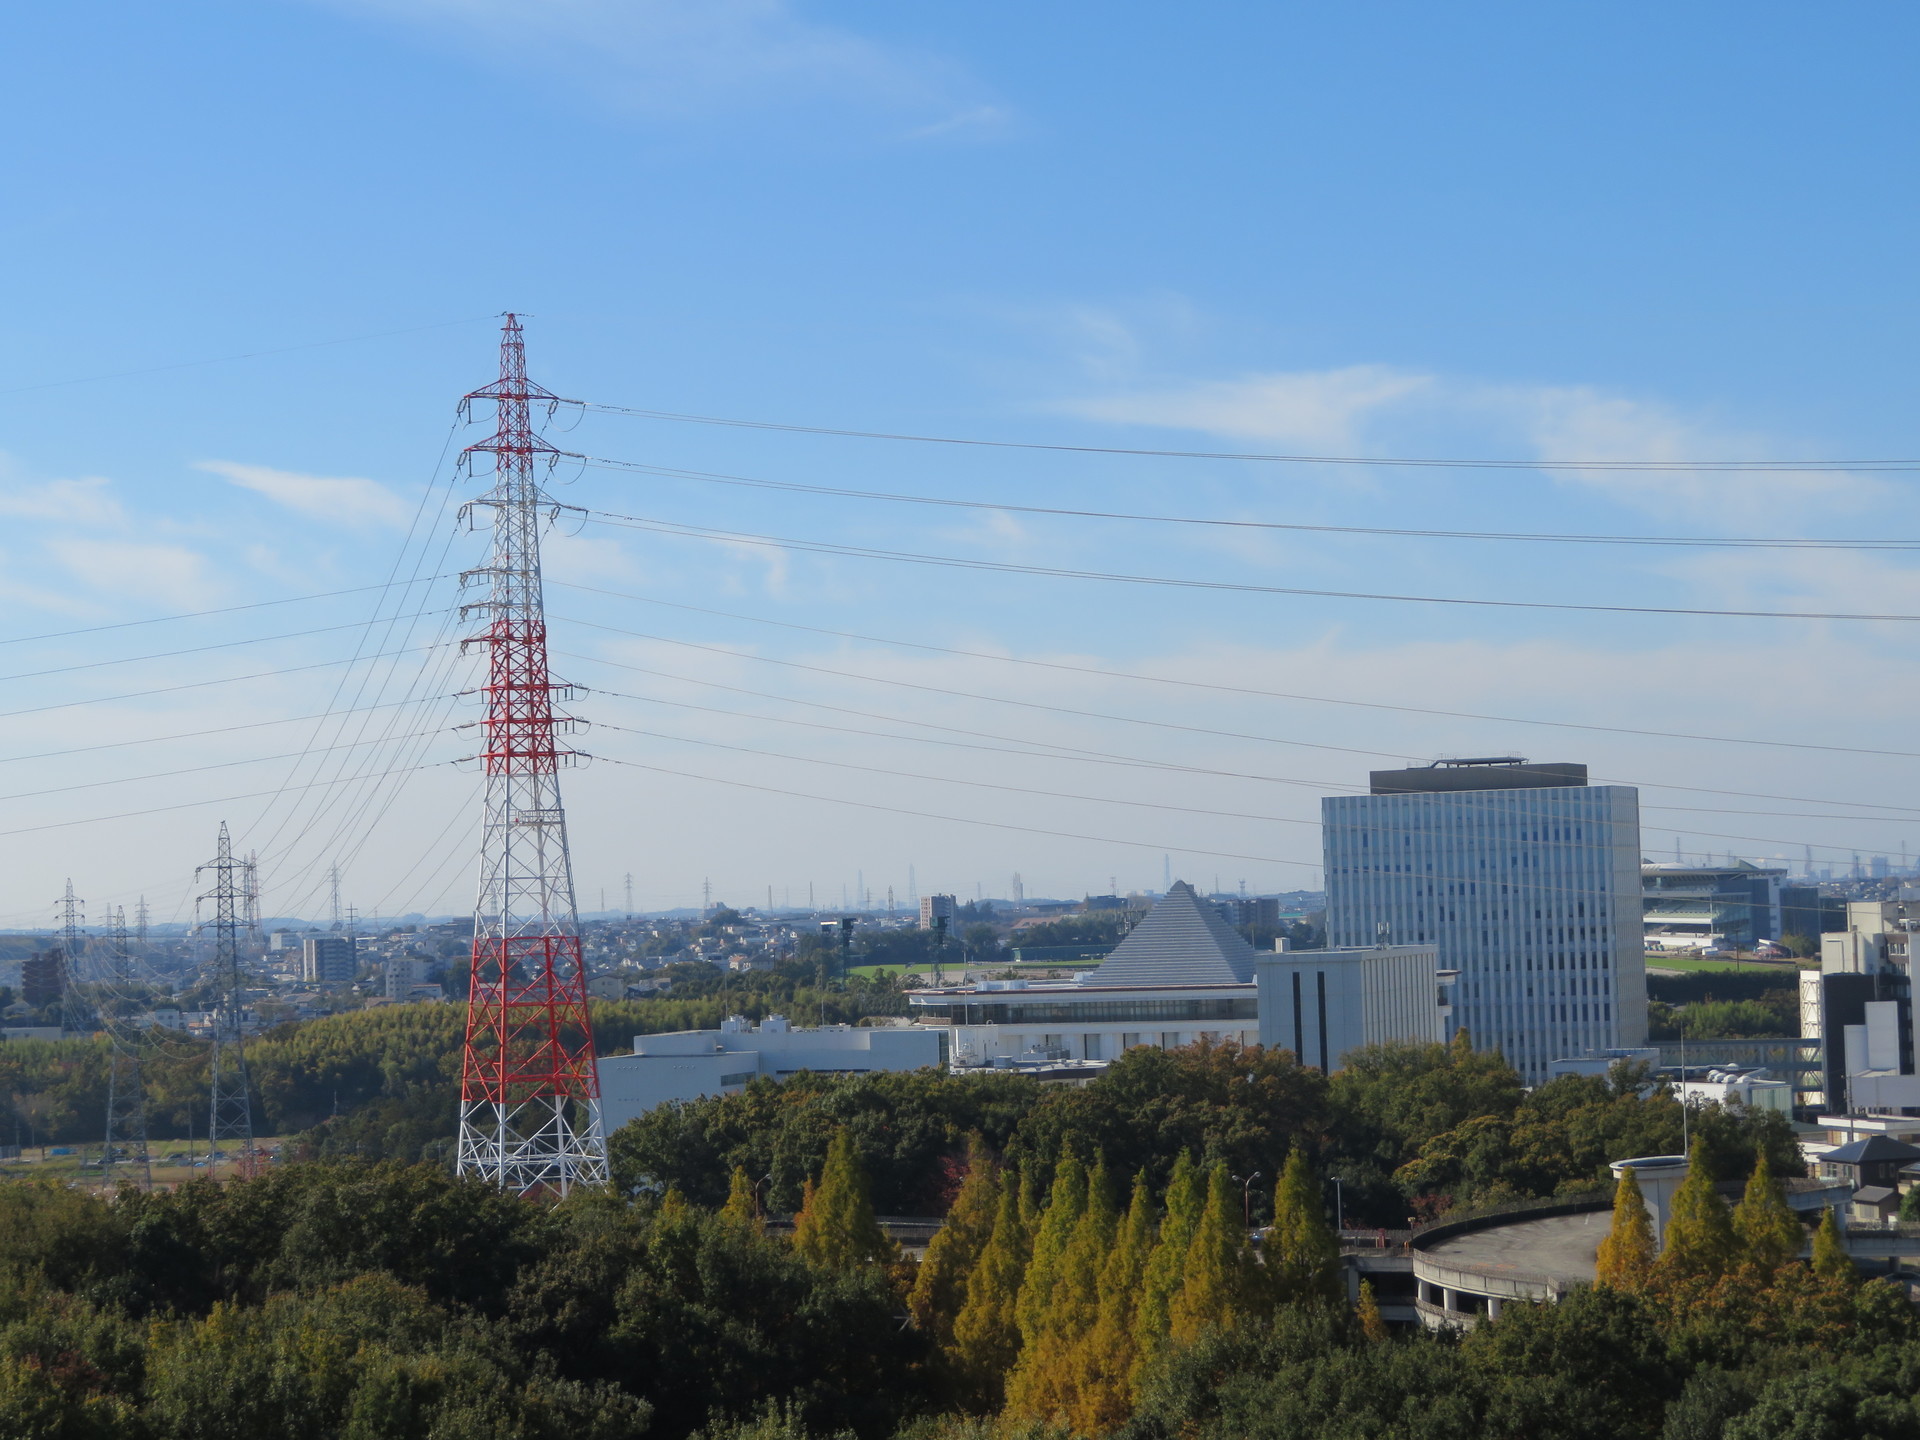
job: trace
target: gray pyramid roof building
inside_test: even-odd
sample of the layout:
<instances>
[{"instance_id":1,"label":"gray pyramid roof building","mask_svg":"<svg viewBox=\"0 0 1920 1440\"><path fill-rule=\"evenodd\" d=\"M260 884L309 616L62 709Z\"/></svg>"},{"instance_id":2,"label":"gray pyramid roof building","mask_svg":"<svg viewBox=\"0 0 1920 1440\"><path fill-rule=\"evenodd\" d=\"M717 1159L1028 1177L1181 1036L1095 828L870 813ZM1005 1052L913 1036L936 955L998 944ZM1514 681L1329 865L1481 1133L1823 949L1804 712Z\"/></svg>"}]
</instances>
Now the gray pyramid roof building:
<instances>
[{"instance_id":1,"label":"gray pyramid roof building","mask_svg":"<svg viewBox=\"0 0 1920 1440\"><path fill-rule=\"evenodd\" d=\"M1098 985L1191 985L1251 983L1256 952L1231 926L1213 905L1200 899L1190 884L1176 881L1124 940L1083 982Z\"/></svg>"}]
</instances>

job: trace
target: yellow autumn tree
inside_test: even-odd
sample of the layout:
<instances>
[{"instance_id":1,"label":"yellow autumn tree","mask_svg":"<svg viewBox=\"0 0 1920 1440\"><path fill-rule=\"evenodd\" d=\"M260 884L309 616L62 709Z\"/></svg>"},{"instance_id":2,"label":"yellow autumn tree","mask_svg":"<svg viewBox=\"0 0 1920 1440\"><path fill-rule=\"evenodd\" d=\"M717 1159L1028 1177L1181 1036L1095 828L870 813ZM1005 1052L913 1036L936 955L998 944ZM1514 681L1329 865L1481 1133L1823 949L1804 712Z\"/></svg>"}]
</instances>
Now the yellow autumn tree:
<instances>
[{"instance_id":1,"label":"yellow autumn tree","mask_svg":"<svg viewBox=\"0 0 1920 1440\"><path fill-rule=\"evenodd\" d=\"M1321 1186L1302 1152L1297 1148L1290 1152L1276 1186L1273 1221L1264 1246L1264 1276L1267 1287L1282 1304L1337 1304L1345 1299L1345 1286L1340 1264L1338 1240L1327 1220Z\"/></svg>"},{"instance_id":2,"label":"yellow autumn tree","mask_svg":"<svg viewBox=\"0 0 1920 1440\"><path fill-rule=\"evenodd\" d=\"M1821 1222L1814 1235L1811 1259L1814 1273L1819 1279L1850 1285L1858 1281L1858 1272L1851 1258L1846 1251L1837 1218L1837 1207L1828 1206L1825 1211Z\"/></svg>"},{"instance_id":3,"label":"yellow autumn tree","mask_svg":"<svg viewBox=\"0 0 1920 1440\"><path fill-rule=\"evenodd\" d=\"M1662 1249L1655 1271L1665 1279L1717 1279L1727 1273L1738 1253L1729 1208L1714 1187L1701 1143L1696 1140L1691 1151L1689 1173L1672 1196Z\"/></svg>"},{"instance_id":4,"label":"yellow autumn tree","mask_svg":"<svg viewBox=\"0 0 1920 1440\"><path fill-rule=\"evenodd\" d=\"M1140 1296L1157 1231L1157 1212L1144 1171L1135 1178L1131 1201L1114 1246L1100 1273L1098 1317L1082 1342L1074 1366L1079 1399L1069 1416L1069 1427L1079 1435L1103 1435L1118 1429L1130 1416L1132 1408L1132 1375L1137 1352L1135 1326Z\"/></svg>"},{"instance_id":5,"label":"yellow autumn tree","mask_svg":"<svg viewBox=\"0 0 1920 1440\"><path fill-rule=\"evenodd\" d=\"M1035 1346L1044 1326L1053 1291L1060 1278L1065 1254L1087 1201L1087 1174L1077 1155L1070 1150L1061 1159L1035 1234L1031 1256L1024 1276L1016 1311L1023 1347Z\"/></svg>"},{"instance_id":6,"label":"yellow autumn tree","mask_svg":"<svg viewBox=\"0 0 1920 1440\"><path fill-rule=\"evenodd\" d=\"M1655 1243L1651 1219L1634 1168L1624 1168L1616 1187L1610 1231L1599 1245L1595 1284L1602 1287L1626 1291L1638 1291L1645 1286L1653 1271L1655 1256Z\"/></svg>"},{"instance_id":7,"label":"yellow autumn tree","mask_svg":"<svg viewBox=\"0 0 1920 1440\"><path fill-rule=\"evenodd\" d=\"M897 1259L898 1249L877 1223L871 1205L869 1180L855 1153L850 1132L842 1126L832 1137L821 1176L807 1189L802 1207L794 1221L793 1246L806 1260L822 1268L844 1270L870 1263L887 1263Z\"/></svg>"},{"instance_id":8,"label":"yellow autumn tree","mask_svg":"<svg viewBox=\"0 0 1920 1440\"><path fill-rule=\"evenodd\" d=\"M1190 1154L1183 1152L1176 1159L1166 1193L1165 1214L1141 1285L1134 1322L1135 1354L1129 1385L1136 1394L1146 1366L1168 1343L1171 1305L1182 1287L1187 1254L1205 1206L1201 1176Z\"/></svg>"},{"instance_id":9,"label":"yellow autumn tree","mask_svg":"<svg viewBox=\"0 0 1920 1440\"><path fill-rule=\"evenodd\" d=\"M1100 1275L1113 1246L1117 1221L1104 1161L1086 1178L1083 1206L1065 1250L1034 1339L1022 1353L1020 1364L1008 1383L1007 1412L1015 1417L1063 1425L1079 1405L1079 1378L1077 1363L1082 1345L1098 1319Z\"/></svg>"},{"instance_id":10,"label":"yellow autumn tree","mask_svg":"<svg viewBox=\"0 0 1920 1440\"><path fill-rule=\"evenodd\" d=\"M943 1351L952 1348L954 1322L965 1302L967 1283L991 1237L999 1202L1000 1178L992 1154L977 1132L968 1139L966 1176L938 1233L934 1236L918 1269L907 1301L916 1325Z\"/></svg>"},{"instance_id":11,"label":"yellow autumn tree","mask_svg":"<svg viewBox=\"0 0 1920 1440\"><path fill-rule=\"evenodd\" d=\"M1767 1151L1762 1147L1740 1203L1734 1209L1732 1220L1741 1263L1763 1278L1771 1275L1796 1257L1805 1236L1804 1228L1787 1203L1784 1185L1774 1177Z\"/></svg>"},{"instance_id":12,"label":"yellow autumn tree","mask_svg":"<svg viewBox=\"0 0 1920 1440\"><path fill-rule=\"evenodd\" d=\"M1000 1176L998 1202L991 1233L967 1280L964 1302L954 1321L951 1357L962 1387L974 1405L983 1410L997 1410L1002 1403L1005 1379L1017 1362L1021 1346L1016 1310L1031 1244L1021 1199L1022 1182L1019 1173L1008 1171Z\"/></svg>"},{"instance_id":13,"label":"yellow autumn tree","mask_svg":"<svg viewBox=\"0 0 1920 1440\"><path fill-rule=\"evenodd\" d=\"M764 1234L764 1226L758 1208L755 1188L744 1167L736 1166L732 1172L728 1198L718 1215L722 1222L743 1233L758 1236Z\"/></svg>"},{"instance_id":14,"label":"yellow autumn tree","mask_svg":"<svg viewBox=\"0 0 1920 1440\"><path fill-rule=\"evenodd\" d=\"M1361 1280L1354 1318L1362 1335L1370 1343L1381 1343L1389 1338L1389 1330L1378 1306L1371 1280Z\"/></svg>"},{"instance_id":15,"label":"yellow autumn tree","mask_svg":"<svg viewBox=\"0 0 1920 1440\"><path fill-rule=\"evenodd\" d=\"M1182 1286L1169 1308L1168 1338L1176 1345L1190 1344L1209 1329L1232 1330L1246 1323L1261 1307L1256 1300L1260 1287L1242 1218L1240 1202L1225 1163L1216 1163L1209 1172L1206 1202L1187 1252Z\"/></svg>"}]
</instances>

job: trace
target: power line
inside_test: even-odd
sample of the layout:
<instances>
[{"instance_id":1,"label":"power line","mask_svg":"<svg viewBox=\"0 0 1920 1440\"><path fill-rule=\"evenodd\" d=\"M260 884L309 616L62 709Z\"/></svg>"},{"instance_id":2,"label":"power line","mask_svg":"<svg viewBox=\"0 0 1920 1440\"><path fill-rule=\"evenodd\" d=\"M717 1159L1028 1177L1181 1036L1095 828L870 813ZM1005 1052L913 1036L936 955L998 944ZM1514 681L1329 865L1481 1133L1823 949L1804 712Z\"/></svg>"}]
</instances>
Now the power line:
<instances>
[{"instance_id":1,"label":"power line","mask_svg":"<svg viewBox=\"0 0 1920 1440\"><path fill-rule=\"evenodd\" d=\"M295 632L216 643L165 652L157 652L0 676L0 683L168 658L317 635L366 628L378 621L357 621L348 623ZM443 614L445 609L414 612L419 616Z\"/></svg>"},{"instance_id":2,"label":"power line","mask_svg":"<svg viewBox=\"0 0 1920 1440\"><path fill-rule=\"evenodd\" d=\"M247 352L198 360L178 362L118 372L37 383L0 390L0 395L9 395L124 378L128 378L283 354L424 332L475 323L493 317L470 317L464 319Z\"/></svg>"},{"instance_id":3,"label":"power line","mask_svg":"<svg viewBox=\"0 0 1920 1440\"><path fill-rule=\"evenodd\" d=\"M734 531L591 510L583 518L594 523L722 543L994 573L1219 592L1525 610L1663 616L1841 621L1920 622L1920 615L1835 612L1764 611L1684 607L1632 606L1339 591L1063 568L922 553Z\"/></svg>"},{"instance_id":4,"label":"power line","mask_svg":"<svg viewBox=\"0 0 1920 1440\"><path fill-rule=\"evenodd\" d=\"M1920 549L1920 540L1816 540L1795 538L1631 536L1573 533L1500 532L1352 526L1227 519L1098 510L952 498L780 481L592 457L581 457L588 467L624 471L724 485L792 493L983 511L1218 528L1389 537L1626 546L1861 551L1907 551Z\"/></svg>"},{"instance_id":5,"label":"power line","mask_svg":"<svg viewBox=\"0 0 1920 1440\"><path fill-rule=\"evenodd\" d=\"M1456 711L1271 690L1173 678L1137 672L1032 659L839 630L702 607L552 579L549 585L650 605L806 633L1068 673L1255 697L1379 710L1399 713L1646 737L1878 756L1920 759L1920 752L1913 752L1679 732ZM1812 803L1856 803L1823 801Z\"/></svg>"},{"instance_id":6,"label":"power line","mask_svg":"<svg viewBox=\"0 0 1920 1440\"><path fill-rule=\"evenodd\" d=\"M388 589L390 581L379 584L250 603L246 604L93 626L63 631L0 639L0 645L21 644L121 629L229 614L271 607ZM406 584L425 583L453 577L446 575L436 575Z\"/></svg>"},{"instance_id":7,"label":"power line","mask_svg":"<svg viewBox=\"0 0 1920 1440\"><path fill-rule=\"evenodd\" d=\"M814 435L968 447L1070 453L1293 464L1510 470L1577 470L1645 473L1746 472L1775 473L1831 473L1920 470L1920 460L1687 461L1460 459L1417 457L1372 457L1274 453L1202 451L1078 445L868 431L707 416L587 402L567 402L580 405L583 410L669 422Z\"/></svg>"}]
</instances>

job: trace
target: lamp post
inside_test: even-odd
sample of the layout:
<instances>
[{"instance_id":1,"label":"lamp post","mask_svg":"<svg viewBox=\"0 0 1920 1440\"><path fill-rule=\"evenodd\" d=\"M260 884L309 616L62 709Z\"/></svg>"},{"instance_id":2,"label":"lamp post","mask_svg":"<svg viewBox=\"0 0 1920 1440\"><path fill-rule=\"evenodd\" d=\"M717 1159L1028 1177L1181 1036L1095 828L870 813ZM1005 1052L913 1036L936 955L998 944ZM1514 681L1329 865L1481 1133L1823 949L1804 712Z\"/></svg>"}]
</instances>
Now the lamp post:
<instances>
[{"instance_id":1,"label":"lamp post","mask_svg":"<svg viewBox=\"0 0 1920 1440\"><path fill-rule=\"evenodd\" d=\"M755 1188L756 1206L762 1218L766 1217L766 1210L763 1195L763 1189L774 1179L773 1175L770 1171L756 1183Z\"/></svg>"},{"instance_id":2,"label":"lamp post","mask_svg":"<svg viewBox=\"0 0 1920 1440\"><path fill-rule=\"evenodd\" d=\"M1334 1185L1336 1189L1336 1236L1344 1231L1343 1188L1341 1177L1329 1175L1329 1179Z\"/></svg>"},{"instance_id":3,"label":"lamp post","mask_svg":"<svg viewBox=\"0 0 1920 1440\"><path fill-rule=\"evenodd\" d=\"M1250 1190L1251 1184L1262 1176L1262 1172L1255 1171L1241 1181L1243 1185L1243 1227L1250 1229ZM1241 1177L1233 1176L1234 1180L1241 1180Z\"/></svg>"}]
</instances>

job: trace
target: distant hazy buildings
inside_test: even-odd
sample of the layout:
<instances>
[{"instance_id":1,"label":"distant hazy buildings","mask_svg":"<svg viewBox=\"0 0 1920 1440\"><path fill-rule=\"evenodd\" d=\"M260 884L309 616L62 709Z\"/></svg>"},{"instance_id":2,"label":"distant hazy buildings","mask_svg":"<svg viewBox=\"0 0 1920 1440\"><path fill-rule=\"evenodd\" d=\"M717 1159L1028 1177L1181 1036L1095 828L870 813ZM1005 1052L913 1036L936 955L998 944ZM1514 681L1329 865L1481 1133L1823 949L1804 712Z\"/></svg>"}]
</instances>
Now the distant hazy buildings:
<instances>
[{"instance_id":1,"label":"distant hazy buildings","mask_svg":"<svg viewBox=\"0 0 1920 1440\"><path fill-rule=\"evenodd\" d=\"M1637 791L1627 786L1588 786L1584 764L1530 764L1514 756L1371 773L1370 794L1323 799L1328 941L1332 946L1435 945L1440 969L1458 971L1453 1013L1478 1047L1497 1047L1531 1083L1545 1079L1550 1060L1644 1042L1647 1027Z\"/></svg>"}]
</instances>

